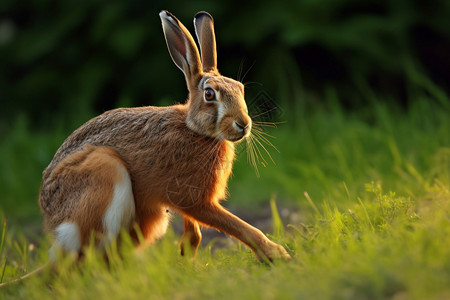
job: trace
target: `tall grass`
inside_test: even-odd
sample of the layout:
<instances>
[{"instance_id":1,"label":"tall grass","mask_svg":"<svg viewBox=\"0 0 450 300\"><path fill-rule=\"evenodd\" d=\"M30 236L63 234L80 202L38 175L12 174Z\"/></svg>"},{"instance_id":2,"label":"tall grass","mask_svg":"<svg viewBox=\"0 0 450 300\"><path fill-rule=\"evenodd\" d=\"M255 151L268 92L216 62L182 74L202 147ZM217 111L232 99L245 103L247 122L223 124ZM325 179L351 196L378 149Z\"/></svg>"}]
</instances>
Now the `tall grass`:
<instances>
[{"instance_id":1,"label":"tall grass","mask_svg":"<svg viewBox=\"0 0 450 300\"><path fill-rule=\"evenodd\" d=\"M248 250L236 245L211 252L211 244L201 249L195 262L179 256L177 246L178 237L171 232L159 243L144 251L135 252L130 244L126 242L119 257L114 247L109 251L110 265L106 266L101 256L90 247L82 264L76 267L65 261L59 263L57 276L50 274L32 279L16 286L8 286L4 292L4 299L53 297L59 299L145 299L183 299L202 298L227 299L231 298L246 299L382 299L389 298L412 299L443 299L449 296L450 270L449 258L450 224L448 217L450 197L448 187L438 181L428 190L426 198L415 201L408 197L399 196L392 192L386 192L377 184L371 183L362 189L360 196L351 195L346 210L341 210L326 200L318 204L318 211L313 221L306 224L290 224L287 234L270 237L286 246L293 255L292 261L276 263L270 266L258 263Z\"/></svg>"},{"instance_id":2,"label":"tall grass","mask_svg":"<svg viewBox=\"0 0 450 300\"><path fill-rule=\"evenodd\" d=\"M338 106L330 105L324 108L314 109L292 125L296 116L286 115L288 122L265 130L273 137L271 141L279 151L270 151L275 163L268 162L265 166L259 165L259 178L252 172L250 165L245 163L246 158L245 147L242 145L231 183L231 201L241 204L252 206L259 202L267 202L268 196L275 192L283 203L297 203L300 198L302 208L307 208L303 192L307 192L314 201L326 197L339 202L346 202L348 192L354 192L366 183L373 181L380 183L386 188L413 197L423 194L423 186L429 184L428 180L439 174L448 174L448 154L450 143L450 112L428 98L412 102L405 110L381 101L376 101L365 109L355 112L346 112ZM342 189L345 184L349 191Z\"/></svg>"}]
</instances>

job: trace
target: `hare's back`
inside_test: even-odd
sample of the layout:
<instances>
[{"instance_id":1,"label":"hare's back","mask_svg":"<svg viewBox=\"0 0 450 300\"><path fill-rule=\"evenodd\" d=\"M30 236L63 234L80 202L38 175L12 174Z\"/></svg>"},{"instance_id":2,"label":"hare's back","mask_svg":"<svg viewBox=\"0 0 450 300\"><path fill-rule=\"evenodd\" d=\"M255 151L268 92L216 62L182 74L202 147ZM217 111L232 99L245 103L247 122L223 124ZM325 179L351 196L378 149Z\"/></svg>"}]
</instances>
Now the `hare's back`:
<instances>
[{"instance_id":1,"label":"hare's back","mask_svg":"<svg viewBox=\"0 0 450 300\"><path fill-rule=\"evenodd\" d=\"M89 145L110 147L119 153L128 153L133 149L139 149L153 144L165 133L169 130L174 131L182 130L185 126L185 114L182 106L172 106L168 107L150 107L128 108L121 108L108 111L88 121L73 132L63 143L57 151L48 167L44 172L44 177L51 172L62 159L71 154L81 150Z\"/></svg>"}]
</instances>

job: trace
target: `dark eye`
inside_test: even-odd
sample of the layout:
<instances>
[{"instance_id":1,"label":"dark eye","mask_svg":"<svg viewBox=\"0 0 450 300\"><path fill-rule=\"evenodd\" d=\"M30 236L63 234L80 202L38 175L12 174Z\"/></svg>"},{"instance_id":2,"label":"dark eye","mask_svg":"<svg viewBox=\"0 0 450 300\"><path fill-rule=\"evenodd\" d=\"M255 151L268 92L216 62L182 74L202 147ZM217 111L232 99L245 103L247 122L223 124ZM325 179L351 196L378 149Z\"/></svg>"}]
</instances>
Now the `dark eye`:
<instances>
[{"instance_id":1,"label":"dark eye","mask_svg":"<svg viewBox=\"0 0 450 300\"><path fill-rule=\"evenodd\" d=\"M206 88L204 93L204 97L206 101L211 101L215 100L215 94L214 90L210 88Z\"/></svg>"}]
</instances>

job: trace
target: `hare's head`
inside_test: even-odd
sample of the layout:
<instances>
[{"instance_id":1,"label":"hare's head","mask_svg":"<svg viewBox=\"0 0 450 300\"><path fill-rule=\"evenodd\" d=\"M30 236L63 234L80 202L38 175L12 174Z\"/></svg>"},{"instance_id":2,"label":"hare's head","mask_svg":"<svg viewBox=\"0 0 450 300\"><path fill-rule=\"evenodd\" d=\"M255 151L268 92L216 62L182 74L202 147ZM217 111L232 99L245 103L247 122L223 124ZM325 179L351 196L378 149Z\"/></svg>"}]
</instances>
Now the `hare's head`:
<instances>
[{"instance_id":1,"label":"hare's head","mask_svg":"<svg viewBox=\"0 0 450 300\"><path fill-rule=\"evenodd\" d=\"M187 102L188 111L186 121L187 126L195 132L221 140L237 141L249 135L252 124L244 98L244 88L243 84L235 80L220 75L217 69L216 43L213 23L213 19L207 12L198 12L194 18L194 25L201 52L201 56L190 33L186 28L177 18L167 11L161 11L160 16L162 21L163 29L168 48L173 61L184 72L189 92L189 98Z\"/></svg>"}]
</instances>

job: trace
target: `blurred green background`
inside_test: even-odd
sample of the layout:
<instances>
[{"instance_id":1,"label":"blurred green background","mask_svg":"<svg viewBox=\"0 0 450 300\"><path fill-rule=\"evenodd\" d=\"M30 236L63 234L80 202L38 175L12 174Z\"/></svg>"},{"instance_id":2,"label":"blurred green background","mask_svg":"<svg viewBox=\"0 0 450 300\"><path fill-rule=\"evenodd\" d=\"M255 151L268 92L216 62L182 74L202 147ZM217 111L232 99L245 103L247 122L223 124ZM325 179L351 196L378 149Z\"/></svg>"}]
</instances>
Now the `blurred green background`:
<instances>
[{"instance_id":1,"label":"blurred green background","mask_svg":"<svg viewBox=\"0 0 450 300\"><path fill-rule=\"evenodd\" d=\"M171 11L192 31L192 20L195 13L201 10L209 11L215 19L218 44L219 68L224 75L236 77L242 61L244 73L253 65L244 81L259 82L272 98L290 100L299 92L307 91L319 97L306 97L297 101L317 101L326 86L336 86L346 106L364 105L357 89L363 81L379 92L395 95L396 101L407 102L409 68L416 68L432 80L448 89L450 81L450 1L413 1L407 0L385 1L333 0L285 1L192 1L188 3L176 1L54 1L48 0L26 1L2 0L0 6L0 95L2 120L15 118L17 114L24 113L37 125L47 125L59 116L78 120L79 113L98 113L117 106L159 104L185 100L186 90L183 76L171 62L165 44L158 14L162 8Z\"/></svg>"},{"instance_id":2,"label":"blurred green background","mask_svg":"<svg viewBox=\"0 0 450 300\"><path fill-rule=\"evenodd\" d=\"M0 5L0 166L0 211L8 214L12 223L38 218L37 197L41 173L57 148L68 134L91 117L104 111L118 106L168 105L186 100L187 92L183 75L171 61L166 47L158 14L163 8L171 11L193 32L192 18L200 10L209 11L215 19L219 66L221 74L235 78L246 73L244 80L247 84L247 102L256 104L251 110L258 111L261 95L279 109L270 121L287 121L290 127L300 126L301 119L317 107L337 108L367 116L367 122L372 121L367 109L375 101L394 103L400 113L408 110L415 93L432 94L442 107L449 108L448 99L441 93L450 90L450 1L368 1L350 0L264 1L108 1L95 0L61 1L43 0L29 1L1 0ZM299 145L289 148L289 137L280 147L300 158ZM325 123L333 117L322 116L317 122ZM324 129L324 133L334 129L332 125ZM373 93L379 96L368 97Z\"/></svg>"}]
</instances>

